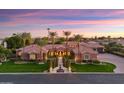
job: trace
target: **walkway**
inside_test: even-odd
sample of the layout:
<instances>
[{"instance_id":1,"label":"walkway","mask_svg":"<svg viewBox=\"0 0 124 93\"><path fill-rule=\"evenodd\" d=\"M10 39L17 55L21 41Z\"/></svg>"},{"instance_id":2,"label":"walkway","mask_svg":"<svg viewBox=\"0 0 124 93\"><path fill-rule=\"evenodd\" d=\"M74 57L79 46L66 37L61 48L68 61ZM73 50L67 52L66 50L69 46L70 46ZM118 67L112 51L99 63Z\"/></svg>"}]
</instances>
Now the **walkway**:
<instances>
[{"instance_id":1,"label":"walkway","mask_svg":"<svg viewBox=\"0 0 124 93\"><path fill-rule=\"evenodd\" d=\"M63 66L63 62L62 57L59 57L58 60L58 66L52 70L54 71L50 73L57 73L57 70L61 67L62 70L63 68L64 72L65 73L69 73L68 69Z\"/></svg>"}]
</instances>

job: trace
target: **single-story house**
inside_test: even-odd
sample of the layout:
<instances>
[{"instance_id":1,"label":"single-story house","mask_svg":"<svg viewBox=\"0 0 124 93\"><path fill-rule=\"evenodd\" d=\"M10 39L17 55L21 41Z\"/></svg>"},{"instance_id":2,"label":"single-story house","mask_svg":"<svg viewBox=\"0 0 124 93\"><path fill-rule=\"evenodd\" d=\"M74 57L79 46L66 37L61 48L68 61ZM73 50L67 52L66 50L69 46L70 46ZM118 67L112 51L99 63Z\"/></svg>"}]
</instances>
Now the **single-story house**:
<instances>
[{"instance_id":1,"label":"single-story house","mask_svg":"<svg viewBox=\"0 0 124 93\"><path fill-rule=\"evenodd\" d=\"M48 59L49 57L49 55L55 55L59 57L64 57L64 55L72 55L73 53L75 62L79 62L79 60L89 61L90 59L90 61L95 60L97 60L97 52L93 50L93 49L89 47L83 46L81 44L78 46L76 42L68 42L67 46L66 44L55 44L54 46L51 44L46 45L41 47L37 45L33 44L34 45L25 46L27 47L20 48L16 50L16 56L19 57L24 60L38 60L43 61L41 60Z\"/></svg>"},{"instance_id":2,"label":"single-story house","mask_svg":"<svg viewBox=\"0 0 124 93\"><path fill-rule=\"evenodd\" d=\"M116 40L112 40L112 42L116 42L118 44L122 44L120 45L124 46L124 39L114 39Z\"/></svg>"}]
</instances>

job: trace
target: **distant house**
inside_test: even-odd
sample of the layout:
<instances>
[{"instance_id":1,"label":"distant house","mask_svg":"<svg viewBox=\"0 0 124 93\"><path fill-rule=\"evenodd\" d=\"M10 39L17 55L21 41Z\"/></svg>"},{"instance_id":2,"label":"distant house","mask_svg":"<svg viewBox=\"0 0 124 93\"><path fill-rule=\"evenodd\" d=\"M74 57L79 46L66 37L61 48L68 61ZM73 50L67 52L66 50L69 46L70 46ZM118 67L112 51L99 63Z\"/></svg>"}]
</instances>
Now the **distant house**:
<instances>
[{"instance_id":1,"label":"distant house","mask_svg":"<svg viewBox=\"0 0 124 93\"><path fill-rule=\"evenodd\" d=\"M67 53L71 55L72 55L73 53L75 62L79 62L79 60L86 61L98 60L97 59L97 52L93 50L93 49L89 47L83 46L80 44L78 48L77 43L78 42L68 42L67 47L66 44L56 44L53 46L50 44L46 45L42 47L39 46L34 44L33 45L25 46L27 47L20 48L16 50L16 56L19 57L24 60L37 60L41 61L49 58L48 57L48 56L50 52L52 56L53 55L55 54L59 57L64 57L62 56L66 53L67 55ZM55 51L53 52L50 51ZM67 52L64 51L69 51Z\"/></svg>"},{"instance_id":2,"label":"distant house","mask_svg":"<svg viewBox=\"0 0 124 93\"><path fill-rule=\"evenodd\" d=\"M124 46L124 39L116 39L112 41L117 43L118 44L122 44L120 45Z\"/></svg>"}]
</instances>

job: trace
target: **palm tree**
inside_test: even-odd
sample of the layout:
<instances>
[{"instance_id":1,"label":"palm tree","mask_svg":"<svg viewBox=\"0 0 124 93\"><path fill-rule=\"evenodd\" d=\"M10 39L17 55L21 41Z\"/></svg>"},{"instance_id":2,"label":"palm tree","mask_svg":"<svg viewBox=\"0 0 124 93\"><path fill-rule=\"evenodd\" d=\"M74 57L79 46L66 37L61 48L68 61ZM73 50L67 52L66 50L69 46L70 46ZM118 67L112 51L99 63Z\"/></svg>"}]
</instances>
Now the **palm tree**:
<instances>
[{"instance_id":1,"label":"palm tree","mask_svg":"<svg viewBox=\"0 0 124 93\"><path fill-rule=\"evenodd\" d=\"M52 49L53 51L55 40L55 38L57 34L56 32L50 32L48 28L48 31L49 35L52 40ZM50 62L50 70L52 70L52 68L53 62ZM54 58L50 59L53 60L54 60Z\"/></svg>"},{"instance_id":2,"label":"palm tree","mask_svg":"<svg viewBox=\"0 0 124 93\"><path fill-rule=\"evenodd\" d=\"M111 36L106 37L108 38L109 44L111 40Z\"/></svg>"},{"instance_id":3,"label":"palm tree","mask_svg":"<svg viewBox=\"0 0 124 93\"><path fill-rule=\"evenodd\" d=\"M76 35L74 35L74 37L78 44L77 43L78 47L78 57L82 58L81 57L80 50L80 42L83 36L78 34Z\"/></svg>"},{"instance_id":4,"label":"palm tree","mask_svg":"<svg viewBox=\"0 0 124 93\"><path fill-rule=\"evenodd\" d=\"M71 33L70 31L63 31L64 34L66 38L66 47L67 45L68 41L68 37L72 34Z\"/></svg>"},{"instance_id":5,"label":"palm tree","mask_svg":"<svg viewBox=\"0 0 124 93\"><path fill-rule=\"evenodd\" d=\"M99 38L96 36L93 38L96 40Z\"/></svg>"},{"instance_id":6,"label":"palm tree","mask_svg":"<svg viewBox=\"0 0 124 93\"><path fill-rule=\"evenodd\" d=\"M69 31L63 31L64 34L66 38L66 51L67 53L67 49L68 39L71 34L71 32ZM68 69L69 71L71 69L70 65L70 61L68 61ZM68 60L68 56L67 59Z\"/></svg>"},{"instance_id":7,"label":"palm tree","mask_svg":"<svg viewBox=\"0 0 124 93\"><path fill-rule=\"evenodd\" d=\"M50 28L47 28L48 32L50 31Z\"/></svg>"},{"instance_id":8,"label":"palm tree","mask_svg":"<svg viewBox=\"0 0 124 93\"><path fill-rule=\"evenodd\" d=\"M57 35L57 33L55 32L49 32L49 35L52 41L52 48L54 48L55 38Z\"/></svg>"}]
</instances>

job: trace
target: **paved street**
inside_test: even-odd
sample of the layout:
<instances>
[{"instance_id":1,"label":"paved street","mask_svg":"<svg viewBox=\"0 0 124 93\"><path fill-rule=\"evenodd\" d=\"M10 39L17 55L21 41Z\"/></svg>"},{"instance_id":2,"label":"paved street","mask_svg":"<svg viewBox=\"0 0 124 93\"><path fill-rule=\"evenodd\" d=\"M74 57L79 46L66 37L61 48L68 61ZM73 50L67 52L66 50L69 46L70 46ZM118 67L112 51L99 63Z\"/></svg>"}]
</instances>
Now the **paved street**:
<instances>
[{"instance_id":1,"label":"paved street","mask_svg":"<svg viewBox=\"0 0 124 93\"><path fill-rule=\"evenodd\" d=\"M106 61L114 64L118 67L114 70L115 72L116 73L124 73L124 58L122 57L117 56L115 55L104 53L106 54L100 54L98 55L98 59L102 61Z\"/></svg>"},{"instance_id":2,"label":"paved street","mask_svg":"<svg viewBox=\"0 0 124 93\"><path fill-rule=\"evenodd\" d=\"M6 83L4 84L124 84L124 74L0 74L0 83L2 84Z\"/></svg>"}]
</instances>

